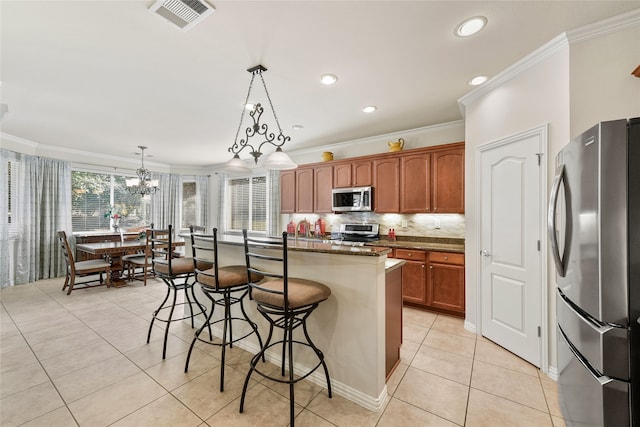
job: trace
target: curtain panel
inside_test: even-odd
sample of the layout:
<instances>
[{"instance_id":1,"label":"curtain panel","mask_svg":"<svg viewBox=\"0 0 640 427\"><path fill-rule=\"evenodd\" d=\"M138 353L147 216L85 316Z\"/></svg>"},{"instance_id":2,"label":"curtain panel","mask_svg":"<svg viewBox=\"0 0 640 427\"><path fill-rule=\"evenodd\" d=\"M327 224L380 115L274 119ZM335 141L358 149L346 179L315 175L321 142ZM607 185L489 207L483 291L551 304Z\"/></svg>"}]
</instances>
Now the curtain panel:
<instances>
[{"instance_id":1,"label":"curtain panel","mask_svg":"<svg viewBox=\"0 0 640 427\"><path fill-rule=\"evenodd\" d=\"M12 162L11 191L11 220L6 215L1 222L0 239L0 258L2 265L0 276L0 287L31 282L37 280L62 276L65 272L65 263L57 237L57 231L63 230L70 234L72 230L71 219L71 162L36 157L12 152L5 150L0 150L3 172ZM7 173L2 173L1 183L3 195L0 207L4 216L8 211L8 197L9 181Z\"/></svg>"}]
</instances>

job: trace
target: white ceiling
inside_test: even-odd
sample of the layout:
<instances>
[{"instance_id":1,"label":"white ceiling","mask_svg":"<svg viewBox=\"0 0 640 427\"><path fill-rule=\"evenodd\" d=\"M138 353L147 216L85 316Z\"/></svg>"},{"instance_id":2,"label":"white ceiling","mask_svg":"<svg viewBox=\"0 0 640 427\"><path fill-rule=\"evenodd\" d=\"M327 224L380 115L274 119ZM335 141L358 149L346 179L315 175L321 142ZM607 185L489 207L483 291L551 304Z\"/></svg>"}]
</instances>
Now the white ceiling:
<instances>
[{"instance_id":1,"label":"white ceiling","mask_svg":"<svg viewBox=\"0 0 640 427\"><path fill-rule=\"evenodd\" d=\"M10 107L0 123L2 132L43 144L133 158L138 145L146 145L153 161L172 165L203 166L225 162L230 156L227 150L234 140L251 76L245 69L261 63L269 69L264 75L282 129L293 138L284 149L295 150L462 119L456 101L472 89L467 82L478 74L495 75L563 32L640 7L640 1L271 1L211 0L217 11L186 33L147 10L153 1L0 1L1 102ZM488 17L488 26L475 37L463 39L454 36L454 26L475 14ZM339 82L329 88L318 81L322 73L337 73ZM360 110L371 103L379 108L374 114L365 114ZM304 130L291 130L292 125L304 125Z\"/></svg>"}]
</instances>

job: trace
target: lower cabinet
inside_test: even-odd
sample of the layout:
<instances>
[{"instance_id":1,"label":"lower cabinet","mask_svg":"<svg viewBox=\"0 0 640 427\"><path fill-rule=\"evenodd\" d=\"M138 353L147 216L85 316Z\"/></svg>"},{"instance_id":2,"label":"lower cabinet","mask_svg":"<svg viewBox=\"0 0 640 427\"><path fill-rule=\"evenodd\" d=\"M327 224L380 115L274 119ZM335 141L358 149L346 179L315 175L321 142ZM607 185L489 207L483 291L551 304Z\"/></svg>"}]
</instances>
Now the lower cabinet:
<instances>
[{"instance_id":1,"label":"lower cabinet","mask_svg":"<svg viewBox=\"0 0 640 427\"><path fill-rule=\"evenodd\" d=\"M464 267L464 255L453 253L430 252L429 257L429 265L427 283L427 305L430 307L449 311L464 314L465 310Z\"/></svg>"},{"instance_id":2,"label":"lower cabinet","mask_svg":"<svg viewBox=\"0 0 640 427\"><path fill-rule=\"evenodd\" d=\"M422 305L426 304L426 300L427 296L426 291L426 263L427 255L426 251L418 250L395 249L395 257L406 260L406 262L402 269L403 294L403 301Z\"/></svg>"},{"instance_id":3,"label":"lower cabinet","mask_svg":"<svg viewBox=\"0 0 640 427\"><path fill-rule=\"evenodd\" d=\"M465 309L465 303L464 254L432 251L402 249L397 248L394 257L407 260L403 268L402 276L403 282L403 302L411 305L423 307L458 315L464 315Z\"/></svg>"}]
</instances>

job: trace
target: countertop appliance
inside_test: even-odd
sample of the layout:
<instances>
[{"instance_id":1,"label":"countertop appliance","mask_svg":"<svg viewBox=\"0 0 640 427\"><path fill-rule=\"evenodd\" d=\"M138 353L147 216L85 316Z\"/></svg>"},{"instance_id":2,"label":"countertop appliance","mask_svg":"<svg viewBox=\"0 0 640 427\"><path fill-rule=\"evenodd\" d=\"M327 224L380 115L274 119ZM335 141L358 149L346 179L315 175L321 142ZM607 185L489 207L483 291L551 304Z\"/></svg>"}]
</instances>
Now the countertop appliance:
<instances>
[{"instance_id":1,"label":"countertop appliance","mask_svg":"<svg viewBox=\"0 0 640 427\"><path fill-rule=\"evenodd\" d=\"M558 384L560 404L567 426L594 426L617 427L640 426L640 278L640 118L601 122L573 140L556 157L557 172L553 184L549 206L548 225L557 280Z\"/></svg>"},{"instance_id":2,"label":"countertop appliance","mask_svg":"<svg viewBox=\"0 0 640 427\"><path fill-rule=\"evenodd\" d=\"M339 233L332 233L332 239L326 242L333 244L338 244L354 246L363 246L367 242L372 242L380 239L379 232L379 224L375 223L357 224L352 223L352 224L347 223L345 224L340 224Z\"/></svg>"},{"instance_id":3,"label":"countertop appliance","mask_svg":"<svg viewBox=\"0 0 640 427\"><path fill-rule=\"evenodd\" d=\"M334 212L365 211L371 211L373 204L373 188L369 186L367 187L337 188L332 190L332 208Z\"/></svg>"}]
</instances>

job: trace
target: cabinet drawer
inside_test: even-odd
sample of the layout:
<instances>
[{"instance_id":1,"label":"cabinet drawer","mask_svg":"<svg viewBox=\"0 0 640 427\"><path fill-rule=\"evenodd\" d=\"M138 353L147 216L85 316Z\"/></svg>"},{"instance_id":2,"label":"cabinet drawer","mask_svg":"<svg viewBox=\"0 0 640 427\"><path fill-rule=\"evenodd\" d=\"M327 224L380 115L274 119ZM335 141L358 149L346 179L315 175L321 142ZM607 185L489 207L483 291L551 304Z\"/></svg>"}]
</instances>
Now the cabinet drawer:
<instances>
[{"instance_id":1,"label":"cabinet drawer","mask_svg":"<svg viewBox=\"0 0 640 427\"><path fill-rule=\"evenodd\" d=\"M430 252L429 257L430 262L435 262L453 264L464 265L464 254L459 253L439 252Z\"/></svg>"},{"instance_id":2,"label":"cabinet drawer","mask_svg":"<svg viewBox=\"0 0 640 427\"><path fill-rule=\"evenodd\" d=\"M395 257L397 258L409 260L426 261L426 252L421 250L415 250L396 248L395 253Z\"/></svg>"}]
</instances>

